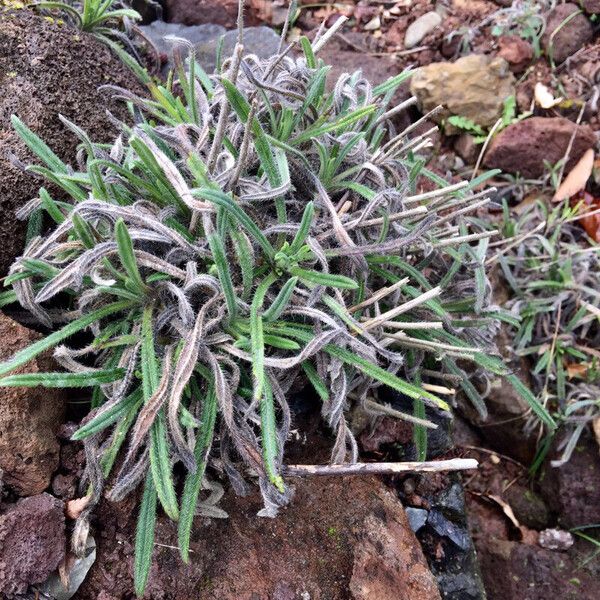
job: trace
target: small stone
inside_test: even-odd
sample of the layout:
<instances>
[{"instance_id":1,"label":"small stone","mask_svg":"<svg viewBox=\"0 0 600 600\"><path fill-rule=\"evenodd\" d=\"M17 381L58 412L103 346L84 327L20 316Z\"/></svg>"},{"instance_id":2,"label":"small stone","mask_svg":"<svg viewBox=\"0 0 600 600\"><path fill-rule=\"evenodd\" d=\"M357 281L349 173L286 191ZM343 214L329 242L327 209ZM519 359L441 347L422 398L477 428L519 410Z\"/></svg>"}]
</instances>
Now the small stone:
<instances>
[{"instance_id":1,"label":"small stone","mask_svg":"<svg viewBox=\"0 0 600 600\"><path fill-rule=\"evenodd\" d=\"M454 62L443 62L433 63L419 69L412 78L410 87L412 93L417 97L421 111L426 112L442 104L444 109L433 118L440 123L452 115L464 116L482 127L491 127L502 114L504 100L514 93L514 77L508 68L508 64L503 58L484 55L470 55L461 58ZM460 132L454 127L446 123L446 133L451 135Z\"/></svg>"},{"instance_id":2,"label":"small stone","mask_svg":"<svg viewBox=\"0 0 600 600\"><path fill-rule=\"evenodd\" d=\"M43 582L58 566L65 556L66 541L65 530L65 519L63 511L63 503L45 492L39 495L23 499L10 507L0 518L0 596L9 597L13 594L26 592L29 585Z\"/></svg>"},{"instance_id":3,"label":"small stone","mask_svg":"<svg viewBox=\"0 0 600 600\"><path fill-rule=\"evenodd\" d=\"M547 16L546 26L542 41L548 59L557 64L561 63L593 39L593 27L587 17L582 13L576 3L567 3L556 6Z\"/></svg>"},{"instance_id":4,"label":"small stone","mask_svg":"<svg viewBox=\"0 0 600 600\"><path fill-rule=\"evenodd\" d=\"M544 548L551 550L566 551L574 544L574 540L573 536L570 532L558 529L547 529L540 532L539 537L539 545Z\"/></svg>"},{"instance_id":5,"label":"small stone","mask_svg":"<svg viewBox=\"0 0 600 600\"><path fill-rule=\"evenodd\" d=\"M52 491L54 495L64 499L71 498L75 495L77 488L77 477L71 474L67 475L59 474L53 478L52 485Z\"/></svg>"},{"instance_id":6,"label":"small stone","mask_svg":"<svg viewBox=\"0 0 600 600\"><path fill-rule=\"evenodd\" d=\"M428 511L423 509L411 507L407 507L405 510L411 530L415 533L419 531L426 523L428 515Z\"/></svg>"},{"instance_id":7,"label":"small stone","mask_svg":"<svg viewBox=\"0 0 600 600\"><path fill-rule=\"evenodd\" d=\"M508 173L518 173L527 177L539 177L545 172L545 161L553 165L565 156L573 133L575 135L566 167L566 173L577 163L586 150L594 146L597 140L594 132L587 126L578 125L567 119L560 117L533 117L510 125L499 133L492 141L484 158L484 164L490 168L499 168Z\"/></svg>"},{"instance_id":8,"label":"small stone","mask_svg":"<svg viewBox=\"0 0 600 600\"><path fill-rule=\"evenodd\" d=\"M470 134L464 133L456 137L454 144L454 149L459 156L468 164L473 164L476 160L480 151L481 145L475 142L475 138Z\"/></svg>"},{"instance_id":9,"label":"small stone","mask_svg":"<svg viewBox=\"0 0 600 600\"><path fill-rule=\"evenodd\" d=\"M470 547L471 543L468 531L465 526L458 525L448 519L438 510L433 510L429 512L427 524L432 527L439 536L446 537L458 547L464 550Z\"/></svg>"},{"instance_id":10,"label":"small stone","mask_svg":"<svg viewBox=\"0 0 600 600\"><path fill-rule=\"evenodd\" d=\"M442 18L436 11L431 11L417 18L414 22L410 24L405 33L404 46L408 49L415 47L431 32L442 23Z\"/></svg>"},{"instance_id":11,"label":"small stone","mask_svg":"<svg viewBox=\"0 0 600 600\"><path fill-rule=\"evenodd\" d=\"M498 41L499 47L498 55L506 60L509 65L511 71L515 73L521 73L530 64L534 57L534 52L531 44L519 36L515 35L501 36Z\"/></svg>"}]
</instances>

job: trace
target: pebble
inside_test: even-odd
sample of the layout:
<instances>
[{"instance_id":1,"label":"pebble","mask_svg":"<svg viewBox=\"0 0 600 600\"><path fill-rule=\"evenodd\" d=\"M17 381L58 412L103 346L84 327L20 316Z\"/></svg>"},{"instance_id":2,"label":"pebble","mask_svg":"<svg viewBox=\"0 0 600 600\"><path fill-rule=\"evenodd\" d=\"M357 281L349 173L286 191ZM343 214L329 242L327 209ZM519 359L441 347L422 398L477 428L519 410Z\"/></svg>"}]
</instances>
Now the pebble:
<instances>
[{"instance_id":1,"label":"pebble","mask_svg":"<svg viewBox=\"0 0 600 600\"><path fill-rule=\"evenodd\" d=\"M431 11L416 19L406 30L404 44L405 48L409 49L418 45L424 38L427 35L442 23L442 17L437 12Z\"/></svg>"},{"instance_id":2,"label":"pebble","mask_svg":"<svg viewBox=\"0 0 600 600\"><path fill-rule=\"evenodd\" d=\"M545 549L563 551L568 549L574 544L574 540L573 536L570 532L558 529L545 529L539 533L539 545Z\"/></svg>"}]
</instances>

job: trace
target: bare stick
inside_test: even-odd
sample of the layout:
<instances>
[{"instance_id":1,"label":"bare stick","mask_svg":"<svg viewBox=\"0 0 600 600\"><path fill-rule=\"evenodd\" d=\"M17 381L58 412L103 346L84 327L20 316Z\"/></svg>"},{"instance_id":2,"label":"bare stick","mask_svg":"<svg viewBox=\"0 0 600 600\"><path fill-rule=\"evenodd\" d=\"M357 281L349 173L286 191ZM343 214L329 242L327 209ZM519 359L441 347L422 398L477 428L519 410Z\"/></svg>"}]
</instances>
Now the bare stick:
<instances>
[{"instance_id":1,"label":"bare stick","mask_svg":"<svg viewBox=\"0 0 600 600\"><path fill-rule=\"evenodd\" d=\"M462 189L469 186L469 182L465 181L461 181L461 182L447 186L448 187L441 188L413 196L409 196L404 200L405 204L410 203L426 200L443 196Z\"/></svg>"},{"instance_id":2,"label":"bare stick","mask_svg":"<svg viewBox=\"0 0 600 600\"><path fill-rule=\"evenodd\" d=\"M334 465L288 465L283 468L284 475L291 477L324 476L388 475L410 472L440 472L477 469L479 462L474 459L451 459L447 460L416 462L373 463L338 464Z\"/></svg>"},{"instance_id":3,"label":"bare stick","mask_svg":"<svg viewBox=\"0 0 600 600\"><path fill-rule=\"evenodd\" d=\"M325 45L345 23L349 18L345 16L342 16L336 20L336 21L327 32L318 39L313 42L313 51L316 55Z\"/></svg>"},{"instance_id":4,"label":"bare stick","mask_svg":"<svg viewBox=\"0 0 600 600\"><path fill-rule=\"evenodd\" d=\"M374 125L376 126L391 118L397 114L410 107L417 103L417 98L413 96L397 105L381 115L376 121Z\"/></svg>"}]
</instances>

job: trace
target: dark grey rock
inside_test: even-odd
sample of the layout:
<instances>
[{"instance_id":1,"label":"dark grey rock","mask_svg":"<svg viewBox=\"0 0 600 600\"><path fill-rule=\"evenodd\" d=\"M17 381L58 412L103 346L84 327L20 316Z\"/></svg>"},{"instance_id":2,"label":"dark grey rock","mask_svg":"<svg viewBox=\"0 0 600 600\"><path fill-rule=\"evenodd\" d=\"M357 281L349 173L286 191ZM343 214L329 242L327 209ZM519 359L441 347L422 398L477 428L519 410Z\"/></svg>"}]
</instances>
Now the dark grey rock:
<instances>
[{"instance_id":1,"label":"dark grey rock","mask_svg":"<svg viewBox=\"0 0 600 600\"><path fill-rule=\"evenodd\" d=\"M173 46L176 42L169 40L169 38L181 38L188 41L194 46L198 62L209 74L215 70L217 50L221 37L223 41L222 50L222 60L232 55L237 39L237 30L226 30L223 26L214 24L206 24L190 26L174 23L166 23L162 21L155 21L149 25L140 27L142 31L154 44L160 53L167 57L171 56ZM271 28L264 26L244 28L244 55L253 54L261 58L268 58L277 52L279 45L279 36Z\"/></svg>"},{"instance_id":2,"label":"dark grey rock","mask_svg":"<svg viewBox=\"0 0 600 600\"><path fill-rule=\"evenodd\" d=\"M434 530L439 535L447 538L460 548L466 550L470 547L471 541L468 530L464 526L458 525L446 518L440 511L432 510L429 514L427 522Z\"/></svg>"},{"instance_id":3,"label":"dark grey rock","mask_svg":"<svg viewBox=\"0 0 600 600\"><path fill-rule=\"evenodd\" d=\"M461 483L455 482L448 488L442 491L438 497L436 503L436 507L441 510L446 517L458 523L463 523L466 521L464 493Z\"/></svg>"},{"instance_id":4,"label":"dark grey rock","mask_svg":"<svg viewBox=\"0 0 600 600\"><path fill-rule=\"evenodd\" d=\"M425 524L427 520L428 515L428 511L422 509L411 507L407 507L405 510L408 521L411 528L413 532L419 531Z\"/></svg>"}]
</instances>

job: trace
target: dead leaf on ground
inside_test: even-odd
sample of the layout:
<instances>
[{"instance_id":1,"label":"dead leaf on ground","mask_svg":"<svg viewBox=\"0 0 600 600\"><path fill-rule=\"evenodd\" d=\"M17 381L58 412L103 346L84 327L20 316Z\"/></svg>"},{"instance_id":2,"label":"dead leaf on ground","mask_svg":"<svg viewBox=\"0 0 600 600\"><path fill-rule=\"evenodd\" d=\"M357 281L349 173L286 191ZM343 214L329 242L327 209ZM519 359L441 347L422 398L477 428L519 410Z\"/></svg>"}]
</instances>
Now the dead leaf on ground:
<instances>
[{"instance_id":1,"label":"dead leaf on ground","mask_svg":"<svg viewBox=\"0 0 600 600\"><path fill-rule=\"evenodd\" d=\"M66 506L65 512L67 517L73 520L75 520L81 515L82 511L86 508L89 503L91 499L91 495L86 495L86 496L79 498L67 501Z\"/></svg>"},{"instance_id":2,"label":"dead leaf on ground","mask_svg":"<svg viewBox=\"0 0 600 600\"><path fill-rule=\"evenodd\" d=\"M536 103L543 109L549 109L559 104L563 101L563 97L555 98L549 88L540 82L537 82L534 89L534 95Z\"/></svg>"},{"instance_id":3,"label":"dead leaf on ground","mask_svg":"<svg viewBox=\"0 0 600 600\"><path fill-rule=\"evenodd\" d=\"M595 197L586 191L571 197L570 203L573 208L580 203L579 213L581 216L577 221L591 238L596 242L600 242L600 213L586 215L586 213L591 213L600 209L600 198Z\"/></svg>"},{"instance_id":4,"label":"dead leaf on ground","mask_svg":"<svg viewBox=\"0 0 600 600\"><path fill-rule=\"evenodd\" d=\"M554 196L553 201L558 202L571 197L584 189L587 182L592 173L594 162L594 153L593 149L588 149L579 161L569 173L559 187Z\"/></svg>"},{"instance_id":5,"label":"dead leaf on ground","mask_svg":"<svg viewBox=\"0 0 600 600\"><path fill-rule=\"evenodd\" d=\"M584 378L586 376L590 366L590 363L568 363L566 366L567 375L569 379L573 378L578 377Z\"/></svg>"}]
</instances>

